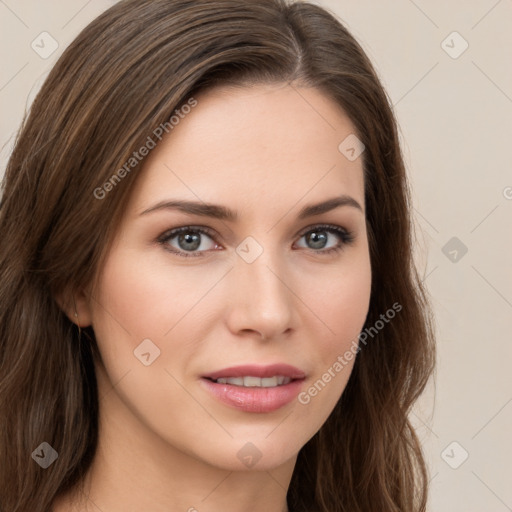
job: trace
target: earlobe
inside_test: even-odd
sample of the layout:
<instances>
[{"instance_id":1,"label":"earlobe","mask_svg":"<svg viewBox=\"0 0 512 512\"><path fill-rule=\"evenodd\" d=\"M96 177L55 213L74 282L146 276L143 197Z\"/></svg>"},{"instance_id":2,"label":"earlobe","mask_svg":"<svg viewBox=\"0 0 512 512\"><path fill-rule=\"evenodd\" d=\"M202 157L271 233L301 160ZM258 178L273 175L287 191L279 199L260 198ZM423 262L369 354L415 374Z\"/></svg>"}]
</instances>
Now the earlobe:
<instances>
[{"instance_id":1,"label":"earlobe","mask_svg":"<svg viewBox=\"0 0 512 512\"><path fill-rule=\"evenodd\" d=\"M84 290L72 294L68 293L64 293L56 297L56 300L59 306L69 319L73 323L82 328L90 326L92 322L88 297Z\"/></svg>"}]
</instances>

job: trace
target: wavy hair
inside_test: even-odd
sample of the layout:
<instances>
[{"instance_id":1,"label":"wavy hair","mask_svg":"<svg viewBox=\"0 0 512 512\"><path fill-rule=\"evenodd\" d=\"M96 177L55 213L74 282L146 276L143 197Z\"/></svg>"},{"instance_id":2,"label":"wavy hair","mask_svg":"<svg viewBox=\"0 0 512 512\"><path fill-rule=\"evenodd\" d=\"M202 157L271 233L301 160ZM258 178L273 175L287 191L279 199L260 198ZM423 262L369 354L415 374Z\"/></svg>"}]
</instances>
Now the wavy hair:
<instances>
[{"instance_id":1,"label":"wavy hair","mask_svg":"<svg viewBox=\"0 0 512 512\"><path fill-rule=\"evenodd\" d=\"M295 512L420 512L426 509L428 478L421 445L407 416L434 369L435 355L432 312L412 257L414 238L408 181L391 104L368 57L349 31L328 11L311 3L280 0L122 0L90 23L65 50L53 68L24 119L3 179L0 215L0 447L0 511L5 512L49 512L54 498L82 483L94 456L98 439L98 401L94 362L98 354L92 327L80 332L59 307L56 297L66 289L78 290L93 279L105 258L142 164L136 165L105 199L98 199L94 191L106 183L159 126L167 122L177 108L199 91L226 84L289 83L316 88L339 104L349 116L367 150L363 154L366 214L372 272L370 307L364 327L373 326L392 303L399 303L403 309L358 355L346 389L324 425L299 452L287 497L289 509ZM31 454L43 439L58 450L59 462L44 470L31 460Z\"/></svg>"}]
</instances>

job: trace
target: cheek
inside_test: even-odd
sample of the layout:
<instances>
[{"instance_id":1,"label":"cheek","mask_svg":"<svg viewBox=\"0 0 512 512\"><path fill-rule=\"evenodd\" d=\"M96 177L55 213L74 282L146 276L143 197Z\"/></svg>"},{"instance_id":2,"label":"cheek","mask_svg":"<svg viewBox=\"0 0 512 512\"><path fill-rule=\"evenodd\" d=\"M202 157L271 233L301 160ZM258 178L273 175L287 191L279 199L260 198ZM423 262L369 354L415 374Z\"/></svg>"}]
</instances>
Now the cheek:
<instances>
[{"instance_id":1,"label":"cheek","mask_svg":"<svg viewBox=\"0 0 512 512\"><path fill-rule=\"evenodd\" d=\"M124 406L131 412L124 419L135 417L165 438L173 439L177 445L189 427L188 423L195 425L204 425L204 412L180 384L183 380L182 372L194 354L193 348L187 345L187 339L194 335L193 308L219 278L214 275L197 272L183 272L184 268L158 265L149 258L145 259L125 249L122 253L112 251L105 265L99 284L92 301L93 327L106 373L102 375L103 394L109 396L109 390L113 385ZM146 367L141 354L149 352L151 362ZM185 411L178 421L173 411ZM138 428L140 423L136 422L129 427Z\"/></svg>"},{"instance_id":2,"label":"cheek","mask_svg":"<svg viewBox=\"0 0 512 512\"><path fill-rule=\"evenodd\" d=\"M169 400L169 392L176 384L165 370L169 370L180 382L196 352L197 344L194 340L203 340L208 333L208 314L213 308L209 293L226 271L220 268L198 271L199 267L187 269L183 266L170 264L159 256L158 261L150 256L124 249L123 251L112 251L105 265L94 299L91 303L93 328L104 366L112 383L117 382L130 372L129 377L123 381L127 387L129 382L137 383L134 389L126 394L137 402L141 390L151 388L155 400Z\"/></svg>"},{"instance_id":3,"label":"cheek","mask_svg":"<svg viewBox=\"0 0 512 512\"><path fill-rule=\"evenodd\" d=\"M153 338L163 341L170 332L206 294L216 280L216 276L202 272L187 271L182 267L174 265L162 266L162 262L155 263L151 258L143 259L140 254L125 251L121 254L112 253L105 266L102 278L93 302L93 322L95 331L98 337L100 332L113 331L131 339L132 343L139 343L146 338ZM119 339L113 336L113 340Z\"/></svg>"},{"instance_id":4,"label":"cheek","mask_svg":"<svg viewBox=\"0 0 512 512\"><path fill-rule=\"evenodd\" d=\"M316 340L314 350L311 354L315 372L308 381L303 394L299 398L299 403L306 406L312 419L319 428L326 419L339 399L347 383L354 365L358 349L358 337L364 326L369 307L371 291L371 268L368 255L362 254L360 258L353 259L350 265L340 266L341 271L336 272L332 269L316 276L317 287L308 286L304 283L303 293L304 301L317 317L311 324L310 339ZM314 322L316 329L312 328Z\"/></svg>"},{"instance_id":5,"label":"cheek","mask_svg":"<svg viewBox=\"0 0 512 512\"><path fill-rule=\"evenodd\" d=\"M357 338L364 324L369 308L371 289L371 267L368 252L360 251L357 256L341 262L339 266L333 267L326 267L317 271L314 276L309 275L306 279L302 278L302 296L304 301L315 314L320 322L322 332L325 336L321 345L325 353L329 355L343 348L353 340Z\"/></svg>"}]
</instances>

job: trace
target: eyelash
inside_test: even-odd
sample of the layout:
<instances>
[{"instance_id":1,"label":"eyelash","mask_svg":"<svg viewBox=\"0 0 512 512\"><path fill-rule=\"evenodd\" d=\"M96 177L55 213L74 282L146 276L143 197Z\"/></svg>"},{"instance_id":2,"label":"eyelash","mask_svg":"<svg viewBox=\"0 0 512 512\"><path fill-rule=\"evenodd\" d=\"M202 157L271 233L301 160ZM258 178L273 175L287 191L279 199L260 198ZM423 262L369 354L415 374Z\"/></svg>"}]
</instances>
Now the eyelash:
<instances>
[{"instance_id":1,"label":"eyelash","mask_svg":"<svg viewBox=\"0 0 512 512\"><path fill-rule=\"evenodd\" d=\"M324 255L340 252L345 246L353 243L355 238L353 233L339 226L326 224L321 224L308 228L299 235L300 238L312 232L319 231L326 231L330 233L338 235L341 241L337 246L324 250L306 249L312 252ZM182 233L198 233L206 235L213 239L215 235L213 231L207 228L192 226L185 226L164 232L157 240L166 250L181 257L202 257L202 254L208 251L189 252L179 251L170 249L166 244L178 235Z\"/></svg>"}]
</instances>

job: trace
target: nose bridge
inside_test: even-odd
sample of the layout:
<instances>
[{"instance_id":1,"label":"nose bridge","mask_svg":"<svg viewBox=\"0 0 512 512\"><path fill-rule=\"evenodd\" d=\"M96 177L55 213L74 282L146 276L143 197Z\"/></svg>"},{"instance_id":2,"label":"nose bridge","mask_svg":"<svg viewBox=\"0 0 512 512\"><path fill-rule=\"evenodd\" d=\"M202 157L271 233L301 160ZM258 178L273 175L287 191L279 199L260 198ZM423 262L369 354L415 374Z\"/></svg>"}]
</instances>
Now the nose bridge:
<instances>
[{"instance_id":1,"label":"nose bridge","mask_svg":"<svg viewBox=\"0 0 512 512\"><path fill-rule=\"evenodd\" d=\"M238 328L256 330L267 336L277 335L289 328L292 317L293 305L293 295L287 285L288 274L285 270L284 256L280 250L270 248L269 243L265 246L250 236L237 247L237 255L233 277L235 282L236 292L234 307L239 312L236 316L243 325L239 325ZM273 238L269 235L267 239Z\"/></svg>"}]
</instances>

